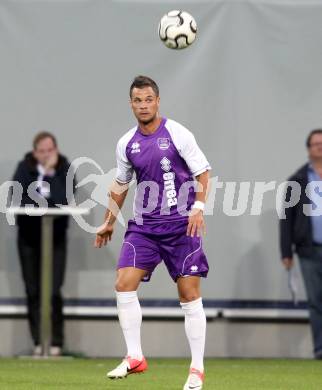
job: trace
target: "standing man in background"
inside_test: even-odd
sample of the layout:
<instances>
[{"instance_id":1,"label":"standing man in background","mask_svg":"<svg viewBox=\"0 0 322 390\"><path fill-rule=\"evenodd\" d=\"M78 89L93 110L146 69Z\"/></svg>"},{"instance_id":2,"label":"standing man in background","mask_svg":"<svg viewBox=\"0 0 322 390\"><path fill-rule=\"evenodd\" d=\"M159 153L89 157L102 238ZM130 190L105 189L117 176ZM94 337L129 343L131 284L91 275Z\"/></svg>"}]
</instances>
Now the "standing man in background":
<instances>
[{"instance_id":1,"label":"standing man in background","mask_svg":"<svg viewBox=\"0 0 322 390\"><path fill-rule=\"evenodd\" d=\"M311 216L303 214L303 206L312 204L312 210L322 207L311 201L314 199L321 204L322 200L322 129L312 130L308 137L306 145L308 151L309 161L290 177L288 181L295 181L300 184L301 190L300 201L294 206L286 209L286 218L280 220L280 240L282 259L284 266L288 270L292 268L294 264L293 255L293 247L299 257L300 265L306 289L314 348L314 355L316 359L322 359L322 215ZM312 182L318 182L314 185L306 192L307 185ZM289 186L286 200L290 200L290 188Z\"/></svg>"},{"instance_id":2,"label":"standing man in background","mask_svg":"<svg viewBox=\"0 0 322 390\"><path fill-rule=\"evenodd\" d=\"M67 205L66 195L66 177L70 165L67 159L59 153L55 137L51 133L43 131L36 135L33 142L33 151L26 154L24 158L17 166L13 179L21 184L23 188L22 202L21 206L30 205L38 206L46 198L49 207L53 207L57 204ZM28 319L34 346L34 355L41 355L40 336L40 277L41 255L41 217L29 216L17 216L18 232L18 249L24 283L27 297ZM52 345L49 352L53 356L61 355L64 338L63 325L63 301L61 291L64 278L66 263L66 249L68 217L60 216L55 219L54 224L53 284L52 301ZM35 183L34 192L31 198L27 191L31 183Z\"/></svg>"}]
</instances>

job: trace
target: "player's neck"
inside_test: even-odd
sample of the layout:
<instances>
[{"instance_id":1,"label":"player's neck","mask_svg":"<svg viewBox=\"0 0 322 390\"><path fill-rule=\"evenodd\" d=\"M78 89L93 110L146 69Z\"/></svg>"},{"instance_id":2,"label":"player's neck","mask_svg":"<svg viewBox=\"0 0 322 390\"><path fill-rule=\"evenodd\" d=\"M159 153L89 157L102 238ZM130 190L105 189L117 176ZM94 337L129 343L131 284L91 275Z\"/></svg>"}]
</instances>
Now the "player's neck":
<instances>
[{"instance_id":1,"label":"player's neck","mask_svg":"<svg viewBox=\"0 0 322 390\"><path fill-rule=\"evenodd\" d=\"M153 134L158 128L161 122L162 119L158 114L151 122L147 123L143 123L139 121L139 124L140 130L143 134L148 135Z\"/></svg>"}]
</instances>

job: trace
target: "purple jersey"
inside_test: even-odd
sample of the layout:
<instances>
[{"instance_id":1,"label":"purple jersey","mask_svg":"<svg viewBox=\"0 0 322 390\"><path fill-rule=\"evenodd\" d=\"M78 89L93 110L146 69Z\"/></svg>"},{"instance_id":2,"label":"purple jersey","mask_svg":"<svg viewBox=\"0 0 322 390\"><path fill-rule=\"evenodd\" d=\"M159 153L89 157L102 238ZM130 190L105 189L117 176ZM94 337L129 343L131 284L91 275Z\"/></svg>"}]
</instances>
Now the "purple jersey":
<instances>
[{"instance_id":1,"label":"purple jersey","mask_svg":"<svg viewBox=\"0 0 322 390\"><path fill-rule=\"evenodd\" d=\"M134 214L136 224L150 226L171 222L182 222L187 220L187 213L194 201L195 197L194 177L211 168L206 158L198 146L192 133L180 124L172 120L163 118L157 130L152 135L144 135L137 126L127 132L119 141L117 145L117 173L116 180L121 183L128 183L132 180L134 172L136 174L137 186L134 204Z\"/></svg>"},{"instance_id":2,"label":"purple jersey","mask_svg":"<svg viewBox=\"0 0 322 390\"><path fill-rule=\"evenodd\" d=\"M137 181L137 188L134 206L135 221L130 220L125 235L117 268L135 267L146 271L145 281L149 280L156 267L163 259L174 282L181 276L199 276L206 277L208 272L208 263L202 248L202 241L200 237L191 237L186 235L187 223L187 213L195 199L194 177L210 169L209 163L199 148L192 133L180 124L168 119L162 119L159 128L151 135L145 135L136 127L127 132L119 141L117 147L117 173L116 180L121 183L130 183L135 172Z\"/></svg>"}]
</instances>

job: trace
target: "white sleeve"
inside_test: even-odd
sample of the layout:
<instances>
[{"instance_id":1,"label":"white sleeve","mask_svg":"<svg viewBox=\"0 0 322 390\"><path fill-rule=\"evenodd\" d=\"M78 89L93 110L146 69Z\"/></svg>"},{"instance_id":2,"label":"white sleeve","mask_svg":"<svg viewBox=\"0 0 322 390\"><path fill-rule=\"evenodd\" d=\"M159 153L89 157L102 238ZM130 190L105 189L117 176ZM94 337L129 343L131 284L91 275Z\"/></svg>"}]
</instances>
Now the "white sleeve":
<instances>
[{"instance_id":1,"label":"white sleeve","mask_svg":"<svg viewBox=\"0 0 322 390\"><path fill-rule=\"evenodd\" d=\"M206 171L212 169L204 154L199 147L197 143L193 134L187 129L183 126L176 122L168 119L168 126L166 126L170 134L176 148L181 156L186 162L191 172L195 177Z\"/></svg>"},{"instance_id":2,"label":"white sleeve","mask_svg":"<svg viewBox=\"0 0 322 390\"><path fill-rule=\"evenodd\" d=\"M116 181L122 184L124 184L128 183L132 180L134 171L132 165L128 159L126 155L126 147L127 143L122 140L124 139L120 139L117 145L116 152L117 170L116 177Z\"/></svg>"}]
</instances>

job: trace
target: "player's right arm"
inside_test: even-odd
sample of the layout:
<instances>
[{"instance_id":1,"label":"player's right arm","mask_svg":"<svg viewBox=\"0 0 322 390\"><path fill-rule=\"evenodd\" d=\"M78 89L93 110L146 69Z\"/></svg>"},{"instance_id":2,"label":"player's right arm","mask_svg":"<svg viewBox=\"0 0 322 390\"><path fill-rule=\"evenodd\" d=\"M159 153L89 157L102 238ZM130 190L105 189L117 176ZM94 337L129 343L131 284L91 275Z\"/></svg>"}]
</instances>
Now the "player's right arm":
<instances>
[{"instance_id":1,"label":"player's right arm","mask_svg":"<svg viewBox=\"0 0 322 390\"><path fill-rule=\"evenodd\" d=\"M114 224L116 220L118 213L122 207L126 198L128 191L128 184L121 184L115 181L109 194L110 195L108 207L105 214L104 222L99 228L95 240L94 245L96 248L100 248L108 243L108 241L111 241L114 228Z\"/></svg>"},{"instance_id":2,"label":"player's right arm","mask_svg":"<svg viewBox=\"0 0 322 390\"><path fill-rule=\"evenodd\" d=\"M132 129L121 138L117 144L116 153L117 168L116 179L109 193L110 196L108 206L105 215L104 222L98 230L96 236L94 244L95 247L100 248L106 245L108 241L111 241L113 231L113 227L117 217L117 215L123 205L128 192L129 184L133 177L134 170L131 163L127 157L126 150L127 144L133 135L134 129Z\"/></svg>"}]
</instances>

